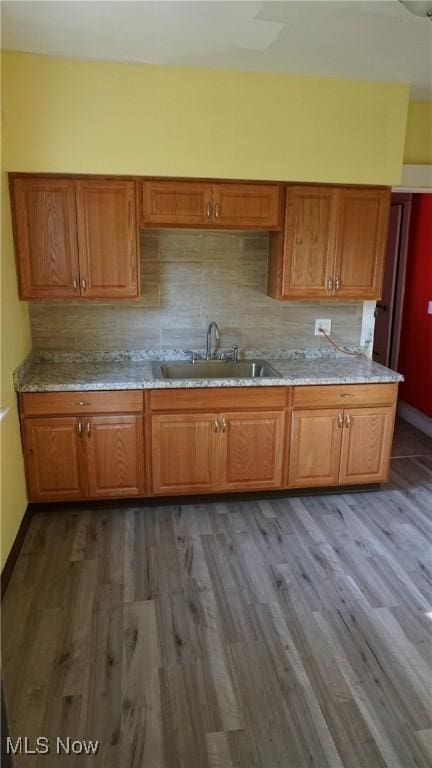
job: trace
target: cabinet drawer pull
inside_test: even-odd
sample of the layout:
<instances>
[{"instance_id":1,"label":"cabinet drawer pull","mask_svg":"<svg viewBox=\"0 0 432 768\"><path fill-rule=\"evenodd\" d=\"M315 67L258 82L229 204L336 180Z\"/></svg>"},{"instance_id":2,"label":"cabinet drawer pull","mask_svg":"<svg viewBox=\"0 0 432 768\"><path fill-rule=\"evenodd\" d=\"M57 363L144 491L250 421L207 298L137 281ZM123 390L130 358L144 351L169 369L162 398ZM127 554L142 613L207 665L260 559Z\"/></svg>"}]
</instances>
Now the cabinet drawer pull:
<instances>
[{"instance_id":1,"label":"cabinet drawer pull","mask_svg":"<svg viewBox=\"0 0 432 768\"><path fill-rule=\"evenodd\" d=\"M75 401L75 404L81 406L89 406L91 405L91 401L87 401L82 400L78 401Z\"/></svg>"},{"instance_id":2,"label":"cabinet drawer pull","mask_svg":"<svg viewBox=\"0 0 432 768\"><path fill-rule=\"evenodd\" d=\"M352 398L355 396L351 393L341 393L340 392L339 397L344 398Z\"/></svg>"},{"instance_id":3,"label":"cabinet drawer pull","mask_svg":"<svg viewBox=\"0 0 432 768\"><path fill-rule=\"evenodd\" d=\"M343 425L343 414L341 413L339 413L337 417L337 422L338 428L341 428Z\"/></svg>"}]
</instances>

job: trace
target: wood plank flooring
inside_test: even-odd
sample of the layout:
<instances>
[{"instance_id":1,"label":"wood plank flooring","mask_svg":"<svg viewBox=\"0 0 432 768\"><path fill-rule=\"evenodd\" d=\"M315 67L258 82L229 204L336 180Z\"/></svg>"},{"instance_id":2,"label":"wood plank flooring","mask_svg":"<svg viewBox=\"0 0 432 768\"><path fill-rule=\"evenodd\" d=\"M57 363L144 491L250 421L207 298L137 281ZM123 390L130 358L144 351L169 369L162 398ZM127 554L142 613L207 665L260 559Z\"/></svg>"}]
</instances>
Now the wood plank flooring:
<instances>
[{"instance_id":1,"label":"wood plank flooring","mask_svg":"<svg viewBox=\"0 0 432 768\"><path fill-rule=\"evenodd\" d=\"M84 766L114 768L431 768L432 618L432 443L405 429L399 440L389 486L369 493L295 497L261 500L161 506L51 507L34 515L3 603L3 674L12 736L55 736L101 740L96 756L27 755L15 758L17 767ZM404 440L422 446L408 459L404 453Z\"/></svg>"}]
</instances>

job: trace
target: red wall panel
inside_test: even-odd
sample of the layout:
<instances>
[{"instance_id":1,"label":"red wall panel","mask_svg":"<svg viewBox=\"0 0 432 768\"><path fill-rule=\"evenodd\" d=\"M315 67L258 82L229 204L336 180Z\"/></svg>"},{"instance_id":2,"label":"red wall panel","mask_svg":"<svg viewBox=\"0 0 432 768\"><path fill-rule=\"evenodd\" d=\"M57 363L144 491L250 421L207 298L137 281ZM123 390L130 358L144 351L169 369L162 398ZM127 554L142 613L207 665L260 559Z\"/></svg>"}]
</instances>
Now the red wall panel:
<instances>
[{"instance_id":1,"label":"red wall panel","mask_svg":"<svg viewBox=\"0 0 432 768\"><path fill-rule=\"evenodd\" d=\"M432 194L414 194L412 200L412 206L408 253L406 284L398 370L404 374L406 380L400 387L400 398L432 418L432 314L428 314L428 302L432 300Z\"/></svg>"}]
</instances>

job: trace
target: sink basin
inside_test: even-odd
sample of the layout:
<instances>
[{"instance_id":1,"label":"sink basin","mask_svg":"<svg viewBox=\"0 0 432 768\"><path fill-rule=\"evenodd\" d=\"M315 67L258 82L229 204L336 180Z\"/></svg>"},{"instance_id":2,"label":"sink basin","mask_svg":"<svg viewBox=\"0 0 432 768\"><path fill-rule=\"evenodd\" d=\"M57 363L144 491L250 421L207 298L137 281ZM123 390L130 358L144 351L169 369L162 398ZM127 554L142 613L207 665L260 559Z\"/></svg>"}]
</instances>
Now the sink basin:
<instances>
[{"instance_id":1,"label":"sink basin","mask_svg":"<svg viewBox=\"0 0 432 768\"><path fill-rule=\"evenodd\" d=\"M279 378L278 372L264 360L253 360L241 361L236 363L217 360L204 361L196 361L194 364L186 362L174 362L168 363L156 362L152 364L153 375L158 379L236 379Z\"/></svg>"}]
</instances>

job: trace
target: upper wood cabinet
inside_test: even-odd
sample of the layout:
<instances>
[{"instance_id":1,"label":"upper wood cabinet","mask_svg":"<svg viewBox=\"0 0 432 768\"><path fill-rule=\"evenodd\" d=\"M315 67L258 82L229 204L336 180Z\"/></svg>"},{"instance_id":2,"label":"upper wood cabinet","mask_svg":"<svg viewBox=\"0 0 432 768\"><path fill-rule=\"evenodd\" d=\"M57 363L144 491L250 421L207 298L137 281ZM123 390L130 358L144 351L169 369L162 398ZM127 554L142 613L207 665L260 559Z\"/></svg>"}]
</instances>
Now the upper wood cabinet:
<instances>
[{"instance_id":1,"label":"upper wood cabinet","mask_svg":"<svg viewBox=\"0 0 432 768\"><path fill-rule=\"evenodd\" d=\"M360 298L369 299L379 298L381 293L390 203L390 190L378 189L345 188L340 191L338 200L337 235L335 266L335 290L338 297L350 299Z\"/></svg>"},{"instance_id":2,"label":"upper wood cabinet","mask_svg":"<svg viewBox=\"0 0 432 768\"><path fill-rule=\"evenodd\" d=\"M282 295L292 298L310 298L327 297L333 292L333 281L336 229L337 191L330 187L319 186L288 187L285 227L284 253L280 265L281 274L278 278L281 284Z\"/></svg>"},{"instance_id":3,"label":"upper wood cabinet","mask_svg":"<svg viewBox=\"0 0 432 768\"><path fill-rule=\"evenodd\" d=\"M164 226L193 227L204 228L212 218L212 207L213 185L202 182L172 181L149 181L142 182L142 206L141 217L143 226Z\"/></svg>"},{"instance_id":4,"label":"upper wood cabinet","mask_svg":"<svg viewBox=\"0 0 432 768\"><path fill-rule=\"evenodd\" d=\"M285 232L271 234L269 255L268 294L277 299L302 299L331 297L349 299L371 299L380 297L383 272L390 199L390 190L379 188L338 187L311 185L287 186Z\"/></svg>"},{"instance_id":5,"label":"upper wood cabinet","mask_svg":"<svg viewBox=\"0 0 432 768\"><path fill-rule=\"evenodd\" d=\"M131 180L113 179L79 179L17 175L11 174L10 185L19 289L21 299L78 298L130 298L138 295L138 230L136 212L135 182Z\"/></svg>"},{"instance_id":6,"label":"upper wood cabinet","mask_svg":"<svg viewBox=\"0 0 432 768\"><path fill-rule=\"evenodd\" d=\"M283 213L281 209L283 190L278 185L225 183L215 183L213 187L213 223L224 228L262 229L269 230L280 228L282 224Z\"/></svg>"},{"instance_id":7,"label":"upper wood cabinet","mask_svg":"<svg viewBox=\"0 0 432 768\"><path fill-rule=\"evenodd\" d=\"M75 184L74 180L36 177L18 177L11 177L11 201L13 218L19 289L21 298L79 297L79 266L76 219Z\"/></svg>"},{"instance_id":8,"label":"upper wood cabinet","mask_svg":"<svg viewBox=\"0 0 432 768\"><path fill-rule=\"evenodd\" d=\"M239 229L258 229L271 230L280 229L283 224L283 208L284 191L282 186L268 184L214 183L167 180L151 180L142 182L142 200L141 223L144 227L157 226Z\"/></svg>"},{"instance_id":9,"label":"upper wood cabinet","mask_svg":"<svg viewBox=\"0 0 432 768\"><path fill-rule=\"evenodd\" d=\"M108 298L135 297L138 292L138 253L135 190L135 182L126 180L110 180L80 180L76 182L78 235L81 285L81 295L91 298Z\"/></svg>"}]
</instances>

